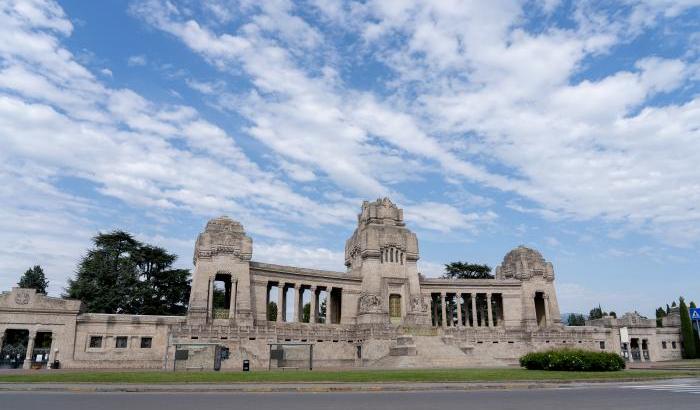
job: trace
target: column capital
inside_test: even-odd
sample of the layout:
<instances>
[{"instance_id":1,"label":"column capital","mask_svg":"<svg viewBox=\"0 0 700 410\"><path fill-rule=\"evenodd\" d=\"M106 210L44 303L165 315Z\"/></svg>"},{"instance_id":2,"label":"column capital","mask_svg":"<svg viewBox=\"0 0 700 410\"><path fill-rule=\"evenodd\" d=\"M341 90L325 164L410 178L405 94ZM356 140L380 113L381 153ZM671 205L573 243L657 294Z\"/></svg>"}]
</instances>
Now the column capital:
<instances>
[{"instance_id":1,"label":"column capital","mask_svg":"<svg viewBox=\"0 0 700 410\"><path fill-rule=\"evenodd\" d=\"M448 293L446 291L442 291L440 292L441 296L445 297L444 296Z\"/></svg>"}]
</instances>

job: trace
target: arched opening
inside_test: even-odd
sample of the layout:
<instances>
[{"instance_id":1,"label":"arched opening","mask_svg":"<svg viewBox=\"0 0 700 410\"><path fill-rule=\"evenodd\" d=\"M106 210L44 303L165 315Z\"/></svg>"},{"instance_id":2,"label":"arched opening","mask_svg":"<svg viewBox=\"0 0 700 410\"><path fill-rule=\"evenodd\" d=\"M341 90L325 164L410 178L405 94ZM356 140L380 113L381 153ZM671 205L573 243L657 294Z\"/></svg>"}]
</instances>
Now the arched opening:
<instances>
[{"instance_id":1,"label":"arched opening","mask_svg":"<svg viewBox=\"0 0 700 410\"><path fill-rule=\"evenodd\" d=\"M391 294L389 297L389 311L390 319L392 323L400 323L402 318L401 299L401 295L397 294Z\"/></svg>"},{"instance_id":2,"label":"arched opening","mask_svg":"<svg viewBox=\"0 0 700 410\"><path fill-rule=\"evenodd\" d=\"M546 306L544 298L544 292L536 292L535 294L534 301L536 317L537 325L541 327L546 326Z\"/></svg>"}]
</instances>

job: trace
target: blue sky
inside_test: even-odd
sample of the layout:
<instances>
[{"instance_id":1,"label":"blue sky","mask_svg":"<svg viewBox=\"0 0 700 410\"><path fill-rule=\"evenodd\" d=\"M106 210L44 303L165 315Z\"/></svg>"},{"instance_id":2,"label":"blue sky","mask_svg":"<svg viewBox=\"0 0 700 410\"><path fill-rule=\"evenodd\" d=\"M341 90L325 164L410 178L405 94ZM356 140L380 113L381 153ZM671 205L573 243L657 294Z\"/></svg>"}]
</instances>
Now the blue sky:
<instances>
[{"instance_id":1,"label":"blue sky","mask_svg":"<svg viewBox=\"0 0 700 410\"><path fill-rule=\"evenodd\" d=\"M533 1L345 2L331 0L287 1L9 1L0 4L0 288L9 289L28 266L42 264L51 282L51 293L59 294L96 232L122 228L180 255L179 266L190 267L194 239L209 218L224 214L241 221L254 239L254 260L342 271L344 241L353 231L361 202L387 196L403 208L408 226L419 234L422 272L439 276L442 264L460 259L497 266L506 252L520 243L537 248L554 264L561 310L586 312L597 303L618 312L637 310L647 314L681 295L700 300L698 253L700 242L700 9L697 1L566 2L554 0Z\"/></svg>"}]
</instances>

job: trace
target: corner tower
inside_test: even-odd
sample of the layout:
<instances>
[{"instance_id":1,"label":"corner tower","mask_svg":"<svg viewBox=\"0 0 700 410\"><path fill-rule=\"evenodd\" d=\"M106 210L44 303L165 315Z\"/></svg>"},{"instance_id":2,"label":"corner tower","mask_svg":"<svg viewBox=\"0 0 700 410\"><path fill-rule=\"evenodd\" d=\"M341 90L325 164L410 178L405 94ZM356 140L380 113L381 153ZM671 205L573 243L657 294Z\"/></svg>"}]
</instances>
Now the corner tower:
<instances>
[{"instance_id":1,"label":"corner tower","mask_svg":"<svg viewBox=\"0 0 700 410\"><path fill-rule=\"evenodd\" d=\"M496 268L496 279L516 279L522 281L521 304L523 325L528 329L533 329L560 325L560 314L554 284L555 277L552 263L545 260L543 256L536 250L523 246L519 246L506 254L501 265Z\"/></svg>"},{"instance_id":2,"label":"corner tower","mask_svg":"<svg viewBox=\"0 0 700 410\"><path fill-rule=\"evenodd\" d=\"M345 263L350 273L362 277L362 292L359 300L357 323L381 323L430 324L429 302L421 296L417 266L419 255L417 236L406 227L403 218L403 210L399 208L386 197L372 202L364 201L358 219L358 226L350 238L346 241L345 252Z\"/></svg>"},{"instance_id":3,"label":"corner tower","mask_svg":"<svg viewBox=\"0 0 700 410\"><path fill-rule=\"evenodd\" d=\"M252 324L250 277L250 270L249 265L252 254L252 239L246 234L242 224L227 217L223 216L210 220L207 224L204 231L199 234L196 242L193 261L195 266L192 281L188 313L188 322L195 324L213 323L214 319L234 321L240 324ZM226 304L215 312L213 299L214 281L220 281L224 283Z\"/></svg>"}]
</instances>

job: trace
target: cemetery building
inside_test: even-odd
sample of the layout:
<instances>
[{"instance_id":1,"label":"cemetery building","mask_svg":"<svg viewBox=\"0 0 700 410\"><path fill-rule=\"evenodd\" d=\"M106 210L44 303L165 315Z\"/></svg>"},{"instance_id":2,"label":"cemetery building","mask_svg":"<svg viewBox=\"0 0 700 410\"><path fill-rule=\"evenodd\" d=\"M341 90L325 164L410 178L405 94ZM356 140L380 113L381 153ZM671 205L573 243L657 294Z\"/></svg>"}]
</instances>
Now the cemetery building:
<instances>
[{"instance_id":1,"label":"cemetery building","mask_svg":"<svg viewBox=\"0 0 700 410\"><path fill-rule=\"evenodd\" d=\"M573 347L618 353L632 361L657 361L681 358L680 322L677 310L667 317L660 329L653 320L634 314L588 321L585 326L569 327L561 323L555 288L555 268L537 251L520 245L507 253L492 279L443 279L423 277L418 270L419 244L417 236L406 226L402 210L386 198L362 204L356 227L345 243L345 271L339 272L265 263L254 260L254 244L240 223L226 217L211 219L194 243L194 267L188 313L183 317L85 313L80 301L49 297L28 289L15 288L0 295L0 346L9 346L10 339L25 338L24 350L19 355L3 349L2 366L40 367L58 360L62 368L139 368L189 370L220 368L240 370L245 360L253 370L282 368L413 367L464 367L512 365L526 352L562 347Z\"/></svg>"}]
</instances>

